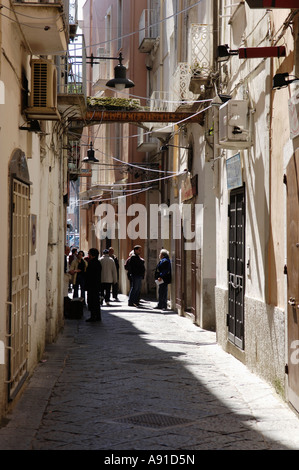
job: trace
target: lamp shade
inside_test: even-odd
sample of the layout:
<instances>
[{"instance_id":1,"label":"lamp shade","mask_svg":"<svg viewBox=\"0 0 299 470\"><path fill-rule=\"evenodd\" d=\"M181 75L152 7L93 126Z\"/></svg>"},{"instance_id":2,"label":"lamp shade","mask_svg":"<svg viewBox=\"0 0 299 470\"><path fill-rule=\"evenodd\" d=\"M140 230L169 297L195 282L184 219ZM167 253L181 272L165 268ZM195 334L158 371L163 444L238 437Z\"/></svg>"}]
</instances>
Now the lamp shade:
<instances>
[{"instance_id":1,"label":"lamp shade","mask_svg":"<svg viewBox=\"0 0 299 470\"><path fill-rule=\"evenodd\" d=\"M126 67L119 63L114 69L114 74L115 78L110 80L106 83L106 86L114 88L121 90L125 88L130 88L135 86L134 82L129 79L126 78Z\"/></svg>"},{"instance_id":2,"label":"lamp shade","mask_svg":"<svg viewBox=\"0 0 299 470\"><path fill-rule=\"evenodd\" d=\"M230 50L229 46L226 44L224 45L219 45L217 48L217 58L218 62L220 62L228 60L230 56L239 54L238 53L238 50Z\"/></svg>"},{"instance_id":3,"label":"lamp shade","mask_svg":"<svg viewBox=\"0 0 299 470\"><path fill-rule=\"evenodd\" d=\"M299 79L299 78L296 77L289 79L289 74L287 73L277 73L273 78L273 89L280 89L286 87L295 81L298 81Z\"/></svg>"},{"instance_id":4,"label":"lamp shade","mask_svg":"<svg viewBox=\"0 0 299 470\"><path fill-rule=\"evenodd\" d=\"M95 158L95 152L92 145L92 142L90 142L90 147L87 151L87 157L85 157L82 161L85 163L98 163L99 161L99 160Z\"/></svg>"}]
</instances>

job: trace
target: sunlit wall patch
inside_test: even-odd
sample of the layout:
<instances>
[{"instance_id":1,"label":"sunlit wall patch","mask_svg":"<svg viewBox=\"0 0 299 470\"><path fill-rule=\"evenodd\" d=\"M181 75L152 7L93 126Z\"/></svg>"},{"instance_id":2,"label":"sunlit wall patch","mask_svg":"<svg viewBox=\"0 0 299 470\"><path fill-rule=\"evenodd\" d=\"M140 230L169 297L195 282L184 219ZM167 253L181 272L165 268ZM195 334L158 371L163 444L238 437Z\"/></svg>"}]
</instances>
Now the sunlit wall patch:
<instances>
[{"instance_id":1,"label":"sunlit wall patch","mask_svg":"<svg viewBox=\"0 0 299 470\"><path fill-rule=\"evenodd\" d=\"M5 363L5 346L3 341L0 341L0 365L6 364Z\"/></svg>"},{"instance_id":2,"label":"sunlit wall patch","mask_svg":"<svg viewBox=\"0 0 299 470\"><path fill-rule=\"evenodd\" d=\"M0 104L5 104L5 87L4 83L0 80Z\"/></svg>"}]
</instances>

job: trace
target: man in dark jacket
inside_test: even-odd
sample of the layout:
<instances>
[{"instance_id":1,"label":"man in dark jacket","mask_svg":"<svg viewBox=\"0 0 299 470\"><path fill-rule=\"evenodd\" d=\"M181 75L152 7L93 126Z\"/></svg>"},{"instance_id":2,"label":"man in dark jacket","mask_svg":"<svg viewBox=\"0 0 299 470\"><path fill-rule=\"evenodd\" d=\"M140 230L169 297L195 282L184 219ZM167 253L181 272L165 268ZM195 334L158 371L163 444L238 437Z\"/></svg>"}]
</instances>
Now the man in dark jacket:
<instances>
[{"instance_id":1,"label":"man in dark jacket","mask_svg":"<svg viewBox=\"0 0 299 470\"><path fill-rule=\"evenodd\" d=\"M112 295L114 299L114 300L118 300L119 281L119 263L118 258L114 255L114 251L113 247L110 247L109 250L109 256L114 260L117 272L117 282L112 285Z\"/></svg>"},{"instance_id":2,"label":"man in dark jacket","mask_svg":"<svg viewBox=\"0 0 299 470\"><path fill-rule=\"evenodd\" d=\"M128 272L130 276L131 284L131 289L130 289L128 305L138 307L139 303L140 293L142 280L145 274L145 264L144 259L140 258L141 250L141 246L137 244L134 248L134 252L130 259L128 268Z\"/></svg>"},{"instance_id":3,"label":"man in dark jacket","mask_svg":"<svg viewBox=\"0 0 299 470\"><path fill-rule=\"evenodd\" d=\"M99 251L95 248L91 248L88 253L89 257L89 262L86 271L86 282L87 298L88 308L91 314L90 318L85 321L89 321L87 322L101 321L100 293L101 279L101 264L98 258L99 256Z\"/></svg>"}]
</instances>

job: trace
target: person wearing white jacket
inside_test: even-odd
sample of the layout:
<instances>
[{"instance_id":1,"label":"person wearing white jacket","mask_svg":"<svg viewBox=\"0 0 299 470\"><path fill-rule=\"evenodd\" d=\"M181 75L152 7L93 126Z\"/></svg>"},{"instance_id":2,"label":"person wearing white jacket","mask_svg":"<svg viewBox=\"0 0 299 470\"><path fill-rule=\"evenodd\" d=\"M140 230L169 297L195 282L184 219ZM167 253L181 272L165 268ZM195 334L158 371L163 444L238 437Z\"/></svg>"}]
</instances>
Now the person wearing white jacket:
<instances>
[{"instance_id":1,"label":"person wearing white jacket","mask_svg":"<svg viewBox=\"0 0 299 470\"><path fill-rule=\"evenodd\" d=\"M110 296L111 286L117 282L117 272L114 260L109 256L109 250L105 249L103 252L103 256L99 259L102 267L101 278L101 295L105 300L106 305L110 306Z\"/></svg>"}]
</instances>

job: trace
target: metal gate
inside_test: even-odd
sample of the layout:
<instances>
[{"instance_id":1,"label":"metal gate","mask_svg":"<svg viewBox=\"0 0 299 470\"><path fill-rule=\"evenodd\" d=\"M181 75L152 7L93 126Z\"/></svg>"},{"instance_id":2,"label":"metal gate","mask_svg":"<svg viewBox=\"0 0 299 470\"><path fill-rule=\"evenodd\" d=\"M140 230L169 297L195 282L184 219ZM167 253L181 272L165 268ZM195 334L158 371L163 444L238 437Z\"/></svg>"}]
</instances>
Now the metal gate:
<instances>
[{"instance_id":1,"label":"metal gate","mask_svg":"<svg viewBox=\"0 0 299 470\"><path fill-rule=\"evenodd\" d=\"M175 239L175 299L176 307L180 309L181 307L182 309L184 304L184 300L182 297L182 242L181 238L177 238L179 239ZM180 229L181 231L181 226Z\"/></svg>"},{"instance_id":2,"label":"metal gate","mask_svg":"<svg viewBox=\"0 0 299 470\"><path fill-rule=\"evenodd\" d=\"M196 319L197 311L196 301L197 291L197 276L196 255L196 251L194 248L191 253L191 283L192 297L191 308L191 312L194 316L195 320ZM193 204L192 205L192 209L191 228L191 232L195 234L195 208Z\"/></svg>"},{"instance_id":3,"label":"metal gate","mask_svg":"<svg viewBox=\"0 0 299 470\"><path fill-rule=\"evenodd\" d=\"M30 186L12 177L11 222L11 267L10 309L8 321L9 357L8 383L9 387L9 399L13 399L25 379L27 375L28 333L29 299L29 208Z\"/></svg>"},{"instance_id":4,"label":"metal gate","mask_svg":"<svg viewBox=\"0 0 299 470\"><path fill-rule=\"evenodd\" d=\"M288 310L288 392L289 400L295 408L299 411L299 148L289 162L287 169L286 177L287 189L287 276Z\"/></svg>"},{"instance_id":5,"label":"metal gate","mask_svg":"<svg viewBox=\"0 0 299 470\"><path fill-rule=\"evenodd\" d=\"M229 214L229 247L228 270L228 313L227 317L228 335L228 339L238 347L244 350L244 309L245 251L245 186L239 189L232 191L230 197Z\"/></svg>"}]
</instances>

